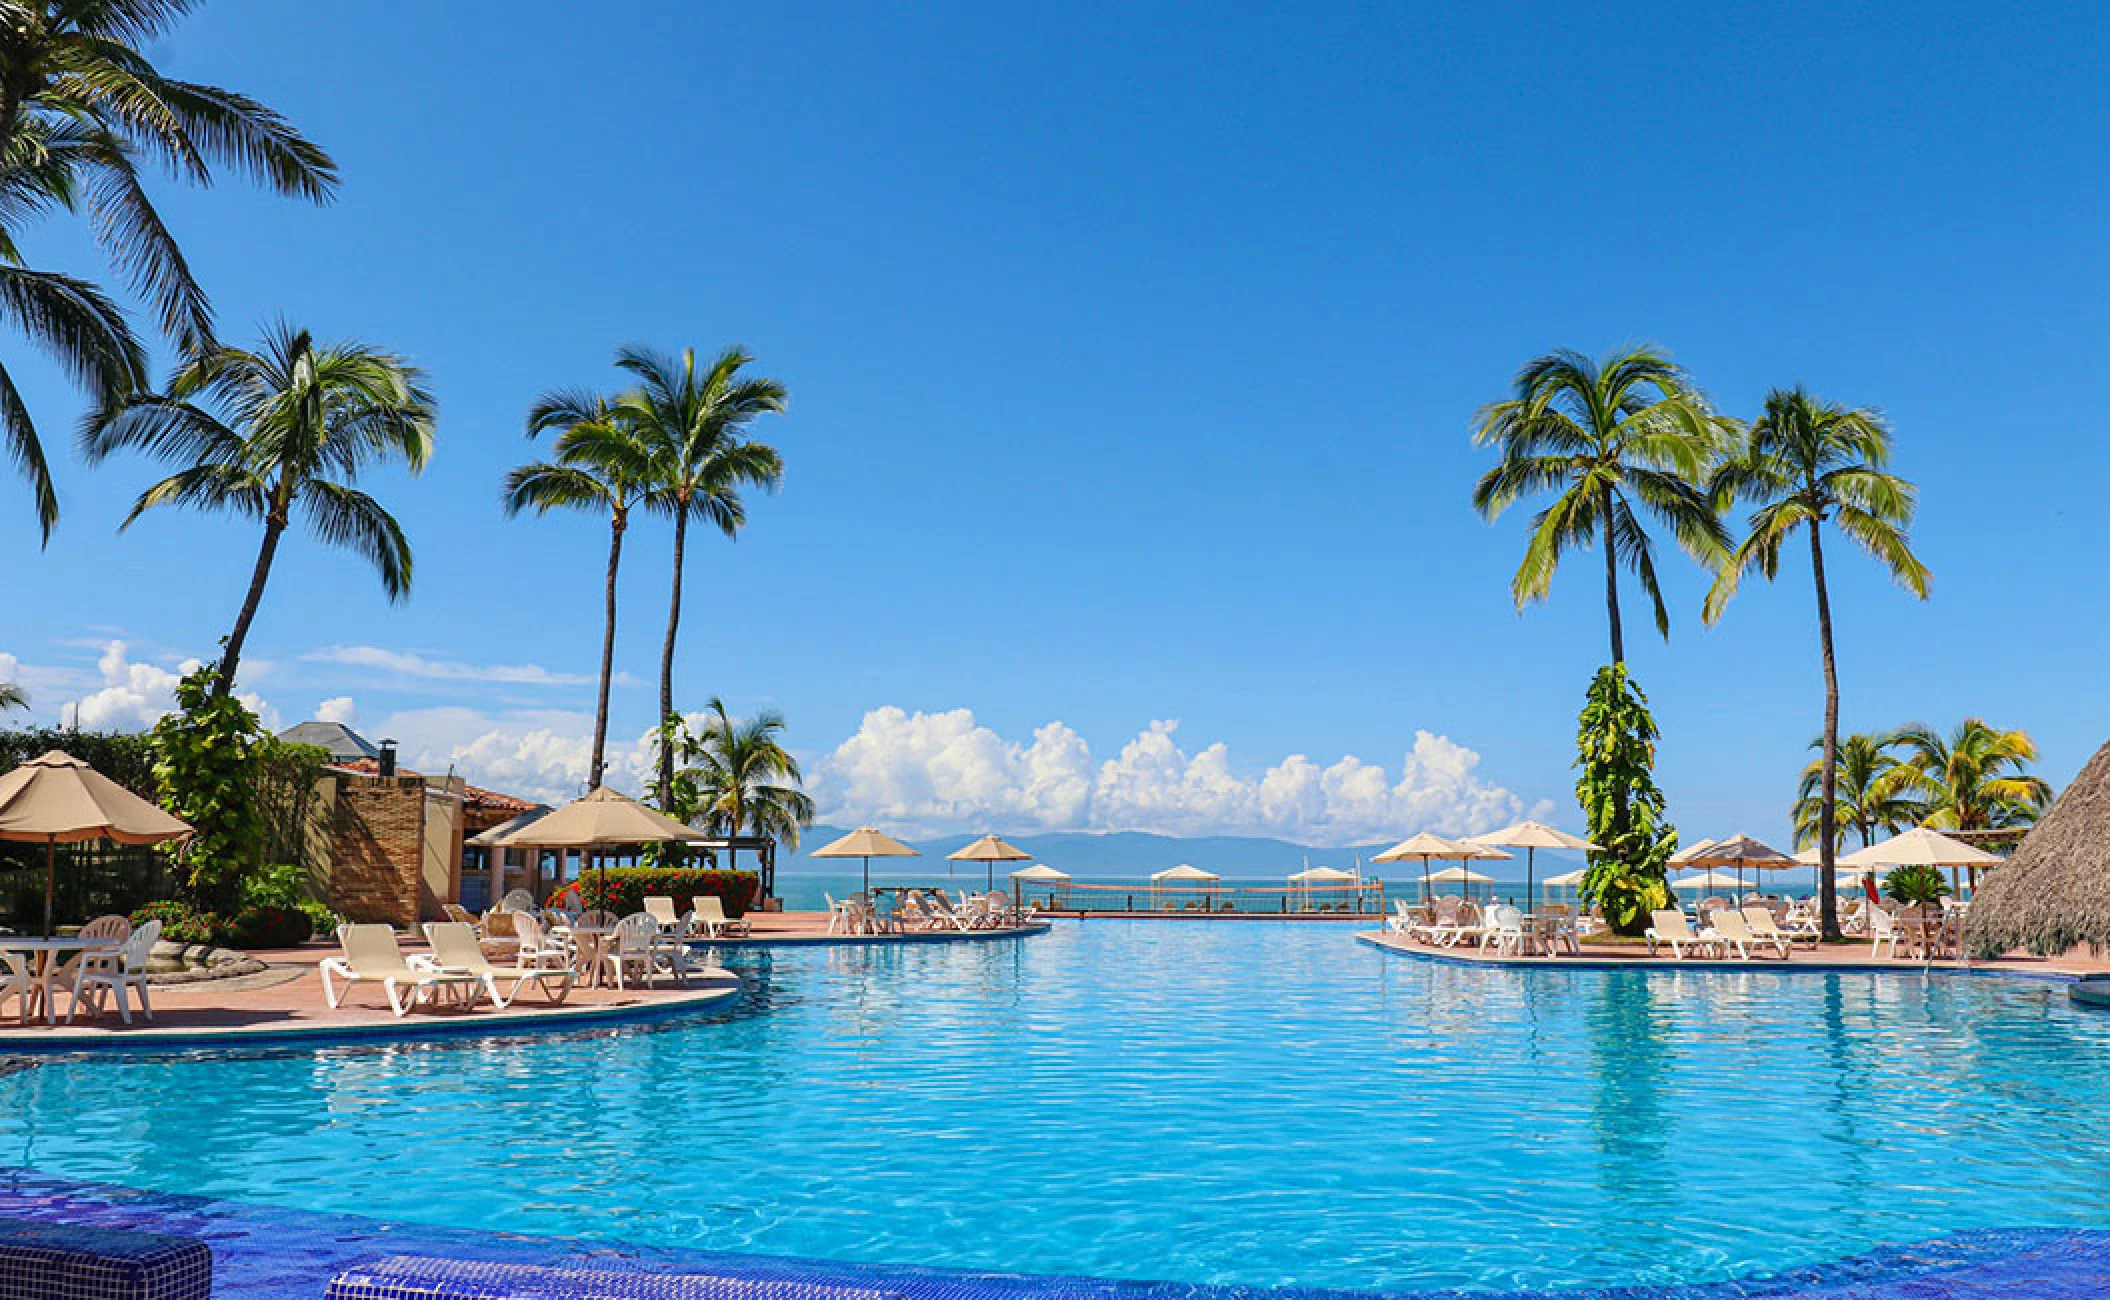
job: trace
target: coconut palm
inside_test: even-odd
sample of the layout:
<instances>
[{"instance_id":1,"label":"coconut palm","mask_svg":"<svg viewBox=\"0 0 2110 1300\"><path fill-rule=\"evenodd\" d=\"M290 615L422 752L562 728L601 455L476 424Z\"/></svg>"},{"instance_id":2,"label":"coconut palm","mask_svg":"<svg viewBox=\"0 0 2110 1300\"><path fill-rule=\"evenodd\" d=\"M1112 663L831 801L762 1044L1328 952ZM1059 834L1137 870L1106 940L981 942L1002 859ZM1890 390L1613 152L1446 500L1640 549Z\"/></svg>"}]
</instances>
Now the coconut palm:
<instances>
[{"instance_id":1,"label":"coconut palm","mask_svg":"<svg viewBox=\"0 0 2110 1300\"><path fill-rule=\"evenodd\" d=\"M1502 460L1479 480L1473 495L1474 507L1491 520L1528 495L1560 493L1538 516L1511 589L1518 607L1546 598L1559 561L1570 547L1601 545L1612 663L1625 662L1618 569L1631 569L1652 604L1656 628L1667 639L1669 620L1643 515L1665 526L1687 552L1709 563L1727 546L1727 534L1702 485L1732 427L1713 413L1705 396L1660 352L1641 346L1597 360L1565 350L1533 360L1516 376L1513 398L1480 409L1474 441L1500 446Z\"/></svg>"},{"instance_id":2,"label":"coconut palm","mask_svg":"<svg viewBox=\"0 0 2110 1300\"><path fill-rule=\"evenodd\" d=\"M1799 528L1806 533L1810 550L1825 691L1817 835L1822 929L1826 938L1838 938L1835 880L1839 696L1822 533L1827 521L1881 564L1897 584L1924 600L1932 575L1909 548L1908 529L1917 504L1914 485L1888 471L1892 431L1877 411L1824 402L1800 388L1770 392L1760 418L1749 427L1745 446L1719 469L1712 491L1724 507L1738 498L1753 503L1748 535L1725 560L1702 609L1708 623L1719 619L1744 574L1755 568L1770 580L1777 574L1782 546Z\"/></svg>"},{"instance_id":3,"label":"coconut palm","mask_svg":"<svg viewBox=\"0 0 2110 1300\"><path fill-rule=\"evenodd\" d=\"M0 682L0 713L27 709L29 705L29 698L25 690L18 684L11 682Z\"/></svg>"},{"instance_id":4,"label":"coconut palm","mask_svg":"<svg viewBox=\"0 0 2110 1300\"><path fill-rule=\"evenodd\" d=\"M1903 792L1904 769L1893 750L1899 741L1896 733L1851 733L1838 741L1835 787L1835 830L1842 836L1850 830L1858 834L1861 847L1868 847L1877 831L1893 832L1918 824L1924 815L1923 805ZM1793 811L1797 849L1806 848L1818 842L1822 815L1823 737L1813 738L1808 747L1819 755L1802 770Z\"/></svg>"},{"instance_id":5,"label":"coconut palm","mask_svg":"<svg viewBox=\"0 0 2110 1300\"><path fill-rule=\"evenodd\" d=\"M767 710L745 720L734 720L721 699L713 697L689 755L696 765L689 773L702 800L707 827L717 834L774 838L796 851L802 829L811 825L815 815L814 802L800 787L802 776L799 764L777 739L787 725L781 714Z\"/></svg>"},{"instance_id":6,"label":"coconut palm","mask_svg":"<svg viewBox=\"0 0 2110 1300\"><path fill-rule=\"evenodd\" d=\"M761 415L784 411L787 390L774 379L741 377L740 371L754 359L736 345L699 370L693 351L684 350L678 358L640 347L626 347L618 352L617 365L636 379L637 387L619 401L651 458L650 484L644 503L648 510L671 518L673 525L673 560L670 604L660 663L659 715L662 720L675 716L672 694L673 663L681 612L687 527L693 517L734 538L747 519L740 490L751 486L773 491L781 484L782 462L776 449L747 437L748 428ZM662 745L659 758L659 798L664 809L671 795L674 777L674 749Z\"/></svg>"},{"instance_id":7,"label":"coconut palm","mask_svg":"<svg viewBox=\"0 0 2110 1300\"><path fill-rule=\"evenodd\" d=\"M177 367L165 394L136 396L94 415L83 431L83 450L92 462L127 448L183 467L143 492L120 527L127 527L150 508L171 505L230 511L261 522L265 528L246 595L217 666L214 692L229 692L282 535L298 511L319 541L360 554L374 566L391 601L407 598L412 576L411 549L397 522L377 500L353 486L361 471L394 460L419 473L431 454L434 406L421 372L399 357L360 343L316 344L307 330L273 326L255 352L221 345Z\"/></svg>"},{"instance_id":8,"label":"coconut palm","mask_svg":"<svg viewBox=\"0 0 2110 1300\"><path fill-rule=\"evenodd\" d=\"M1946 736L1920 723L1900 730L1896 742L1903 753L1901 775L1903 786L1924 801L1923 824L1937 829L1970 831L2024 826L2035 822L2052 799L2050 783L2025 770L2038 757L2034 742L2024 730L1997 730L1978 718L1967 718Z\"/></svg>"},{"instance_id":9,"label":"coconut palm","mask_svg":"<svg viewBox=\"0 0 2110 1300\"><path fill-rule=\"evenodd\" d=\"M528 419L529 437L557 430L554 460L515 467L506 477L503 500L508 515L531 509L540 514L559 508L605 511L611 524L604 594L604 631L588 788L602 785L617 609L617 582L623 541L631 511L644 499L651 463L625 412L611 400L590 394L559 391L544 395L532 406Z\"/></svg>"},{"instance_id":10,"label":"coconut palm","mask_svg":"<svg viewBox=\"0 0 2110 1300\"><path fill-rule=\"evenodd\" d=\"M147 385L144 352L118 307L89 281L28 267L18 241L29 221L59 209L81 212L112 263L134 291L151 302L170 338L185 352L203 351L213 343L210 305L179 246L146 192L138 164L148 159L199 185L211 183L214 165L231 167L282 193L322 202L335 190L335 164L276 112L235 92L165 77L143 53L193 6L188 0L0 0L0 312L49 353L103 406ZM11 379L0 369L0 439L29 482L45 538L57 520L58 505L37 431Z\"/></svg>"}]
</instances>

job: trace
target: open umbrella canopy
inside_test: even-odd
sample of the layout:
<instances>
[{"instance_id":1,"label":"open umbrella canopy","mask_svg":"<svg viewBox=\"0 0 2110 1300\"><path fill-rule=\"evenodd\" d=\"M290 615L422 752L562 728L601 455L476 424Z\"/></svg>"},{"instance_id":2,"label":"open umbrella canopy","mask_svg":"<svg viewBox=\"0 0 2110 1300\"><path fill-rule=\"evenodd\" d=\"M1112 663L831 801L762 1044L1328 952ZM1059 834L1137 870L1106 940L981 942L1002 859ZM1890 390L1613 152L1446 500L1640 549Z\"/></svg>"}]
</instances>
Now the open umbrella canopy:
<instances>
[{"instance_id":1,"label":"open umbrella canopy","mask_svg":"<svg viewBox=\"0 0 2110 1300\"><path fill-rule=\"evenodd\" d=\"M1152 874L1149 879L1155 882L1176 882L1181 881L1212 882L1221 879L1216 874L1189 864L1181 864Z\"/></svg>"},{"instance_id":2,"label":"open umbrella canopy","mask_svg":"<svg viewBox=\"0 0 2110 1300\"><path fill-rule=\"evenodd\" d=\"M988 887L993 889L993 870L995 862L1030 861L1033 855L1013 846L994 834L986 834L978 840L947 856L951 861L979 861L987 864Z\"/></svg>"},{"instance_id":3,"label":"open umbrella canopy","mask_svg":"<svg viewBox=\"0 0 2110 1300\"><path fill-rule=\"evenodd\" d=\"M129 845L149 845L190 835L194 828L63 751L52 750L0 776L0 839L19 842L43 842L48 850L43 932L51 934L54 918L56 843L106 839Z\"/></svg>"},{"instance_id":4,"label":"open umbrella canopy","mask_svg":"<svg viewBox=\"0 0 2110 1300\"><path fill-rule=\"evenodd\" d=\"M1737 834L1725 839L1709 842L1707 847L1682 860L1682 865L1758 870L1786 870L1797 865L1793 858L1747 835Z\"/></svg>"},{"instance_id":5,"label":"open umbrella canopy","mask_svg":"<svg viewBox=\"0 0 2110 1300\"><path fill-rule=\"evenodd\" d=\"M1307 868L1286 877L1290 883L1329 883L1354 881L1360 878L1353 872L1321 865L1317 867Z\"/></svg>"},{"instance_id":6,"label":"open umbrella canopy","mask_svg":"<svg viewBox=\"0 0 2110 1300\"><path fill-rule=\"evenodd\" d=\"M1692 891L1735 890L1740 883L1735 876L1719 871L1703 871L1694 875L1680 878L1670 882L1674 889Z\"/></svg>"},{"instance_id":7,"label":"open umbrella canopy","mask_svg":"<svg viewBox=\"0 0 2110 1300\"><path fill-rule=\"evenodd\" d=\"M863 860L863 886L866 893L870 893L869 863L872 857L904 857L921 856L916 850L871 827L862 827L813 852L812 856L818 858L859 858Z\"/></svg>"},{"instance_id":8,"label":"open umbrella canopy","mask_svg":"<svg viewBox=\"0 0 2110 1300\"><path fill-rule=\"evenodd\" d=\"M504 845L510 835L538 822L554 810L547 806L537 806L520 813L506 821L465 839L464 844L468 846L493 847Z\"/></svg>"},{"instance_id":9,"label":"open umbrella canopy","mask_svg":"<svg viewBox=\"0 0 2110 1300\"><path fill-rule=\"evenodd\" d=\"M1921 865L1940 867L1984 867L2001 865L2005 860L1998 856L1919 826L1893 838L1845 856L1838 861L1848 866L1871 867Z\"/></svg>"},{"instance_id":10,"label":"open umbrella canopy","mask_svg":"<svg viewBox=\"0 0 2110 1300\"><path fill-rule=\"evenodd\" d=\"M1551 877L1541 882L1545 886L1555 888L1572 888L1579 887L1588 874L1588 869L1584 868Z\"/></svg>"},{"instance_id":11,"label":"open umbrella canopy","mask_svg":"<svg viewBox=\"0 0 2110 1300\"><path fill-rule=\"evenodd\" d=\"M600 848L668 842L698 843L710 837L604 785L490 843L502 847Z\"/></svg>"},{"instance_id":12,"label":"open umbrella canopy","mask_svg":"<svg viewBox=\"0 0 2110 1300\"><path fill-rule=\"evenodd\" d=\"M1064 872L1044 864L1037 864L1010 873L1010 878L1022 881L1067 882L1072 878Z\"/></svg>"},{"instance_id":13,"label":"open umbrella canopy","mask_svg":"<svg viewBox=\"0 0 2110 1300\"><path fill-rule=\"evenodd\" d=\"M1453 866L1431 873L1427 878L1431 884L1451 884L1455 883L1474 884L1483 884L1492 883L1491 877L1461 866Z\"/></svg>"},{"instance_id":14,"label":"open umbrella canopy","mask_svg":"<svg viewBox=\"0 0 2110 1300\"><path fill-rule=\"evenodd\" d=\"M1371 858L1373 862L1383 863L1422 860L1468 860L1475 856L1473 846L1460 843L1424 830Z\"/></svg>"},{"instance_id":15,"label":"open umbrella canopy","mask_svg":"<svg viewBox=\"0 0 2110 1300\"><path fill-rule=\"evenodd\" d=\"M1666 865L1680 867L1692 865L1698 857L1714 846L1718 842L1710 838L1704 838L1683 846L1666 859Z\"/></svg>"},{"instance_id":16,"label":"open umbrella canopy","mask_svg":"<svg viewBox=\"0 0 2110 1300\"><path fill-rule=\"evenodd\" d=\"M128 845L154 844L192 834L192 827L65 752L52 750L0 776L0 840L49 843L105 839Z\"/></svg>"},{"instance_id":17,"label":"open umbrella canopy","mask_svg":"<svg viewBox=\"0 0 2110 1300\"><path fill-rule=\"evenodd\" d=\"M1469 837L1468 841L1477 844L1534 850L1538 848L1577 851L1600 851L1600 846L1583 839L1535 821L1527 820L1499 830Z\"/></svg>"}]
</instances>

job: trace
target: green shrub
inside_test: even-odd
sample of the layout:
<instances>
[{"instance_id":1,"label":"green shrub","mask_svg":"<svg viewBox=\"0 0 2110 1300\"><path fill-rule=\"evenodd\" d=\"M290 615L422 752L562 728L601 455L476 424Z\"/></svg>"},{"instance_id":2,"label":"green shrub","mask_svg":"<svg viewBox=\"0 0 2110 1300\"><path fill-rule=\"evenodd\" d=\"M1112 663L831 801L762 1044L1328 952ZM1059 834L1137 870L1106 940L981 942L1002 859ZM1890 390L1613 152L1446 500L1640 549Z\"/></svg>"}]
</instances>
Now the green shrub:
<instances>
[{"instance_id":1,"label":"green shrub","mask_svg":"<svg viewBox=\"0 0 2110 1300\"><path fill-rule=\"evenodd\" d=\"M1938 868L1925 865L1910 865L1894 868L1884 877L1884 892L1893 900L1906 905L1935 903L1953 891Z\"/></svg>"},{"instance_id":2,"label":"green shrub","mask_svg":"<svg viewBox=\"0 0 2110 1300\"><path fill-rule=\"evenodd\" d=\"M162 939L185 944L202 944L214 947L228 947L234 942L233 927L227 919L215 913L198 911L189 904L174 899L146 904L133 912L130 919L135 929L150 920L162 921Z\"/></svg>"},{"instance_id":3,"label":"green shrub","mask_svg":"<svg viewBox=\"0 0 2110 1300\"><path fill-rule=\"evenodd\" d=\"M687 911L692 897L702 895L718 896L729 916L742 916L760 883L755 871L697 868L641 867L608 869L605 873L606 886L602 886L603 872L593 868L550 899L553 906L571 904L626 915L643 910L643 899L648 895L668 895L676 901L677 911Z\"/></svg>"},{"instance_id":4,"label":"green shrub","mask_svg":"<svg viewBox=\"0 0 2110 1300\"><path fill-rule=\"evenodd\" d=\"M324 903L307 898L296 906L308 917L311 935L333 936L344 919Z\"/></svg>"},{"instance_id":5,"label":"green shrub","mask_svg":"<svg viewBox=\"0 0 2110 1300\"><path fill-rule=\"evenodd\" d=\"M233 946L245 949L293 947L304 942L313 934L313 923L308 914L298 906L254 905L245 908L232 918L231 927Z\"/></svg>"}]
</instances>

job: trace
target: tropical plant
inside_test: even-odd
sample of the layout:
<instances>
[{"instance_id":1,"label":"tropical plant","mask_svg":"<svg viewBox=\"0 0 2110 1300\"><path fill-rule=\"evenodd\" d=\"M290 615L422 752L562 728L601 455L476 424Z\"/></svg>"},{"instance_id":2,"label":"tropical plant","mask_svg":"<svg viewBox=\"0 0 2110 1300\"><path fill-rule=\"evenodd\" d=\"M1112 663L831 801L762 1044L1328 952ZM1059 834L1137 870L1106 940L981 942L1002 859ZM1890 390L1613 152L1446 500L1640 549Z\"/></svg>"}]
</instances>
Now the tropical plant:
<instances>
[{"instance_id":1,"label":"tropical plant","mask_svg":"<svg viewBox=\"0 0 2110 1300\"><path fill-rule=\"evenodd\" d=\"M1897 902L1908 905L1936 903L1953 892L1951 886L1943 878L1939 868L1921 863L1896 867L1885 875L1883 889L1886 895Z\"/></svg>"},{"instance_id":2,"label":"tropical plant","mask_svg":"<svg viewBox=\"0 0 2110 1300\"><path fill-rule=\"evenodd\" d=\"M298 508L313 535L328 545L351 550L373 564L391 601L407 597L412 577L412 551L397 522L377 500L354 486L360 473L379 462L399 461L414 473L422 471L433 445L433 401L418 370L400 358L360 343L316 344L308 332L280 324L269 331L257 352L219 346L178 366L164 395L138 395L93 416L83 431L83 449L92 462L129 448L185 467L144 491L121 526L128 526L150 508L169 504L233 512L262 522L265 530L246 594L216 669L215 693L229 693L282 536Z\"/></svg>"},{"instance_id":3,"label":"tropical plant","mask_svg":"<svg viewBox=\"0 0 2110 1300\"><path fill-rule=\"evenodd\" d=\"M1972 831L2032 825L2052 800L2050 783L2025 770L2038 757L2035 743L2024 730L1997 730L1978 718L1966 718L1946 736L1923 724L1913 724L1898 732L1897 744L1903 752L1900 785L1921 800L1924 824L1935 829Z\"/></svg>"},{"instance_id":4,"label":"tropical plant","mask_svg":"<svg viewBox=\"0 0 2110 1300\"><path fill-rule=\"evenodd\" d=\"M1665 877L1668 858L1677 849L1677 833L1665 820L1665 798L1651 776L1658 733L1643 693L1632 682L1623 664L1601 667L1592 680L1579 721L1576 795L1587 820L1589 840L1601 847L1590 855L1580 894L1598 907L1606 922L1617 934L1637 934L1646 928L1649 913L1670 903Z\"/></svg>"},{"instance_id":5,"label":"tropical plant","mask_svg":"<svg viewBox=\"0 0 2110 1300\"><path fill-rule=\"evenodd\" d=\"M0 713L18 710L26 710L29 706L29 698L25 690L18 684L11 682L0 682Z\"/></svg>"},{"instance_id":6,"label":"tropical plant","mask_svg":"<svg viewBox=\"0 0 2110 1300\"><path fill-rule=\"evenodd\" d=\"M1547 597L1559 560L1570 547L1601 545L1612 664L1625 662L1618 575L1622 564L1632 571L1651 602L1656 628L1667 640L1669 623L1643 515L1664 524L1687 552L1712 565L1729 540L1716 510L1701 486L1733 427L1714 413L1705 396L1661 352L1639 346L1597 361L1565 349L1531 361L1516 377L1513 398L1484 407L1477 413L1476 443L1499 445L1502 460L1478 481L1473 496L1474 507L1491 520L1525 497L1550 490L1560 493L1538 516L1511 589L1518 608Z\"/></svg>"},{"instance_id":7,"label":"tropical plant","mask_svg":"<svg viewBox=\"0 0 2110 1300\"><path fill-rule=\"evenodd\" d=\"M507 474L503 502L509 516L530 509L542 514L557 508L605 511L611 522L604 594L604 630L588 788L599 787L603 780L617 608L617 583L623 541L631 511L643 501L650 474L650 458L635 433L626 411L605 397L573 392L552 392L535 401L528 418L529 437L556 430L555 460L519 466Z\"/></svg>"},{"instance_id":8,"label":"tropical plant","mask_svg":"<svg viewBox=\"0 0 2110 1300\"><path fill-rule=\"evenodd\" d=\"M664 720L675 714L672 690L673 664L681 612L687 527L695 517L732 539L747 520L741 490L749 486L774 491L782 481L782 460L777 450L746 436L756 418L785 410L786 389L775 380L740 375L753 358L736 345L699 370L693 351L684 350L678 358L637 346L620 349L616 364L635 380L637 387L619 402L650 456L651 480L645 508L673 522L673 562L669 612L661 655L658 716ZM657 783L662 810L673 814L674 753L671 747L661 746Z\"/></svg>"},{"instance_id":9,"label":"tropical plant","mask_svg":"<svg viewBox=\"0 0 2110 1300\"><path fill-rule=\"evenodd\" d=\"M167 850L185 868L192 894L213 906L232 902L244 868L251 864L260 829L252 788L265 735L255 714L237 698L217 691L215 666L204 663L181 677L174 692L178 709L159 720L150 732L158 797L164 808L193 827L193 835Z\"/></svg>"},{"instance_id":10,"label":"tropical plant","mask_svg":"<svg viewBox=\"0 0 2110 1300\"><path fill-rule=\"evenodd\" d=\"M797 850L802 829L813 824L815 803L800 787L802 776L798 760L778 740L786 725L781 713L765 710L748 719L733 719L720 697L711 698L701 733L695 737L686 756L695 765L689 774L699 794L705 826L713 832L730 836L758 836L782 841L789 849Z\"/></svg>"},{"instance_id":11,"label":"tropical plant","mask_svg":"<svg viewBox=\"0 0 2110 1300\"><path fill-rule=\"evenodd\" d=\"M1932 580L1929 571L1910 550L1907 531L1915 510L1916 492L1912 484L1888 471L1892 432L1877 411L1827 403L1800 388L1770 392L1760 418L1749 426L1745 446L1719 469L1713 484L1713 497L1724 507L1739 498L1754 504L1747 537L1726 557L1702 610L1708 623L1718 620L1744 574L1755 568L1770 580L1777 574L1782 547L1799 528L1808 535L1825 689L1817 831L1821 928L1825 939L1839 939L1836 893L1838 726L1839 697L1831 613L1822 541L1823 525L1829 522L1878 561L1901 587L1924 600Z\"/></svg>"},{"instance_id":12,"label":"tropical plant","mask_svg":"<svg viewBox=\"0 0 2110 1300\"><path fill-rule=\"evenodd\" d=\"M192 0L0 0L0 311L49 353L104 407L146 385L145 352L116 304L88 280L28 267L20 240L29 221L59 209L82 212L110 260L133 289L152 303L168 336L186 353L213 345L210 303L141 181L140 162L148 159L199 185L211 184L214 164L234 169L283 194L324 202L336 187L335 163L274 111L233 91L164 77L144 53L192 7ZM58 504L36 428L10 376L0 367L0 440L29 482L45 539L57 521Z\"/></svg>"},{"instance_id":13,"label":"tropical plant","mask_svg":"<svg viewBox=\"0 0 2110 1300\"><path fill-rule=\"evenodd\" d=\"M1849 830L1857 833L1862 848L1872 843L1876 831L1894 832L1918 824L1924 815L1923 805L1903 792L1901 762L1893 751L1898 742L1897 733L1853 733L1838 739L1835 784L1835 832L1841 840ZM1802 769L1792 811L1797 849L1815 846L1820 832L1822 812L1823 737L1813 738L1808 747L1819 755Z\"/></svg>"}]
</instances>

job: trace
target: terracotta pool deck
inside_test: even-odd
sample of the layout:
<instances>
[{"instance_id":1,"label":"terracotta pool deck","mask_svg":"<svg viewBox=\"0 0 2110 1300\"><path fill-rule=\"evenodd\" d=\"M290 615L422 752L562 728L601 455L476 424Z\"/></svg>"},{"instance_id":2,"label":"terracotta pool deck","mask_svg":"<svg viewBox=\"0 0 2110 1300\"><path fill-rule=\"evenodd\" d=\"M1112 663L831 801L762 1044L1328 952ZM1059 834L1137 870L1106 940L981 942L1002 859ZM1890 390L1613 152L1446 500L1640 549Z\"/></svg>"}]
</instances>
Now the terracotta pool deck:
<instances>
[{"instance_id":1,"label":"terracotta pool deck","mask_svg":"<svg viewBox=\"0 0 2110 1300\"><path fill-rule=\"evenodd\" d=\"M1769 949L1763 956L1754 951L1750 959L1699 957L1673 958L1667 945L1652 957L1643 945L1583 943L1581 956L1515 956L1482 952L1471 944L1445 948L1409 939L1391 930L1359 931L1357 939L1372 946L1422 959L1491 967L1562 967L1582 969L1870 971L1911 973L1930 969L1992 973L2060 980L2110 972L2110 956L2094 957L2081 950L2048 959L2016 953L1991 961L1923 960L1916 957L1877 957L1865 941L1814 947L1797 946L1785 960Z\"/></svg>"},{"instance_id":2,"label":"terracotta pool deck","mask_svg":"<svg viewBox=\"0 0 2110 1300\"><path fill-rule=\"evenodd\" d=\"M250 976L150 987L155 1016L150 1023L136 1011L128 1027L112 1011L96 1019L84 1015L72 1026L23 1025L12 1015L0 1019L0 1054L77 1051L102 1046L174 1047L217 1043L501 1035L641 1023L724 1009L740 993L739 977L725 970L697 968L685 987L666 982L623 990L575 986L557 1006L531 987L502 1012L482 998L473 1007L416 1007L403 1017L394 1016L379 985L360 982L346 991L340 1008L327 1006L318 965L339 950L333 942L313 940L296 948L254 951L268 969ZM784 945L922 943L1006 938L1045 931L1046 923L1013 929L902 935L846 936L828 934L826 913L774 913L754 916L751 936L714 945L720 949ZM406 955L422 950L422 944L404 940ZM61 1020L69 999L58 997Z\"/></svg>"}]
</instances>

